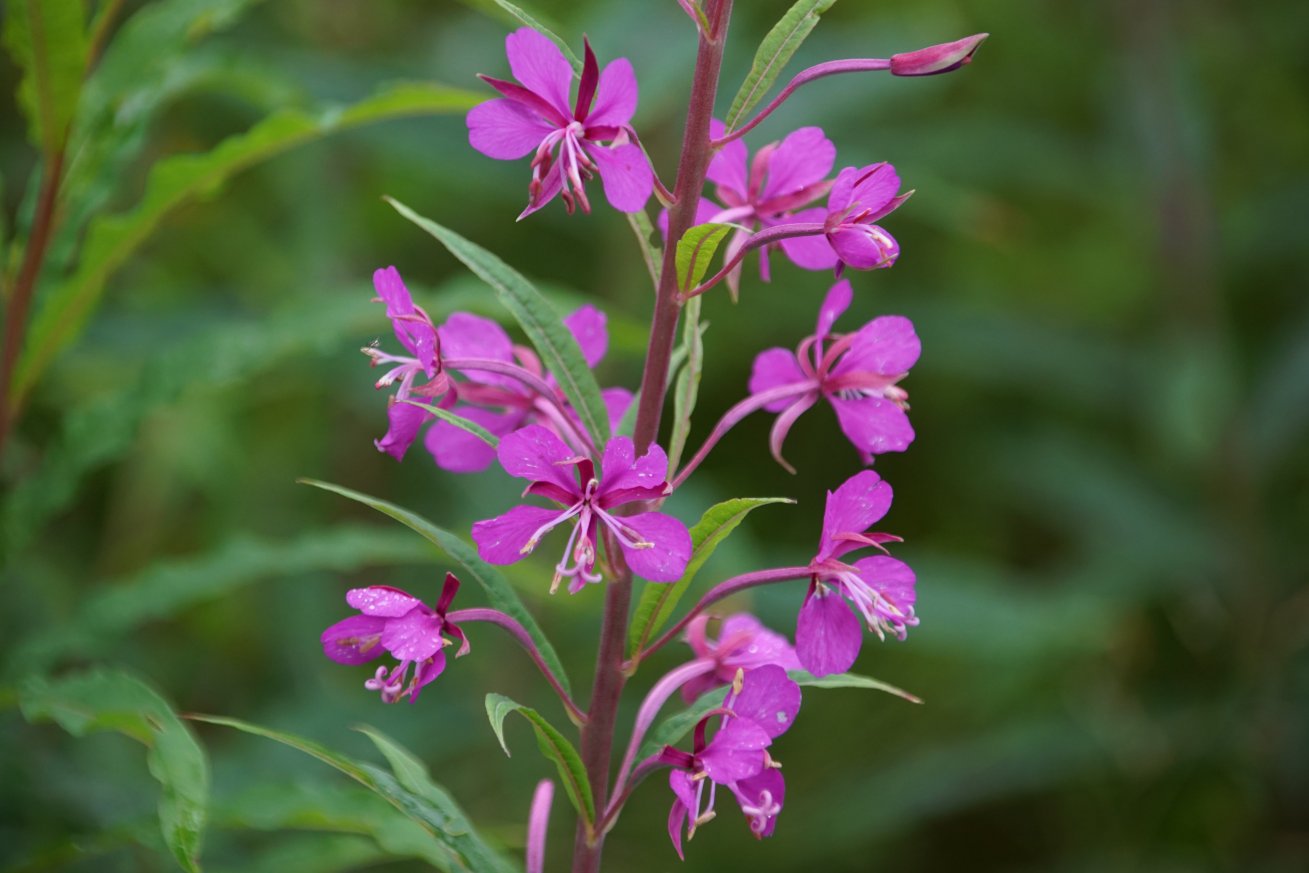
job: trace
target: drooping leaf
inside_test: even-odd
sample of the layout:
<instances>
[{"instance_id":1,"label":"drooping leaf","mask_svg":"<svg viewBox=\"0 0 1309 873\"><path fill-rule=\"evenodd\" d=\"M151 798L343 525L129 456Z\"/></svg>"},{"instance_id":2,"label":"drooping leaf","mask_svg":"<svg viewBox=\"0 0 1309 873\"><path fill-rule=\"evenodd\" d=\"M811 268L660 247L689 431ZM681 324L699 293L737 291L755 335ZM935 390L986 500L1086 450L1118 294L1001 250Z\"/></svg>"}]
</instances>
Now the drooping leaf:
<instances>
[{"instance_id":1,"label":"drooping leaf","mask_svg":"<svg viewBox=\"0 0 1309 873\"><path fill-rule=\"evenodd\" d=\"M538 12L526 10L523 6L503 0L463 0L466 4L481 11L489 13L509 23L518 23L534 29L552 41L562 52L576 72L580 73L583 67L582 62L563 39L554 32L556 27L543 23L544 17ZM502 10L505 15L496 14L497 9Z\"/></svg>"},{"instance_id":2,"label":"drooping leaf","mask_svg":"<svg viewBox=\"0 0 1309 873\"><path fill-rule=\"evenodd\" d=\"M828 689L853 688L882 691L899 697L909 702L921 704L922 700L916 696L897 687L869 677L846 673L815 677L801 669L788 672L789 676L801 686Z\"/></svg>"},{"instance_id":3,"label":"drooping leaf","mask_svg":"<svg viewBox=\"0 0 1309 873\"><path fill-rule=\"evenodd\" d=\"M579 754L571 743L555 728L534 709L524 706L503 695L492 693L487 695L485 703L488 718L506 756L510 754L504 735L504 721L508 714L516 711L530 722L535 732L540 750L545 757L555 763L560 777L571 802L580 815L591 825L596 819L594 800L585 769Z\"/></svg>"},{"instance_id":4,"label":"drooping leaf","mask_svg":"<svg viewBox=\"0 0 1309 873\"><path fill-rule=\"evenodd\" d=\"M477 423L457 414L433 405L409 401L413 405L425 410L443 421L478 438L494 449L498 447L499 439Z\"/></svg>"},{"instance_id":5,"label":"drooping leaf","mask_svg":"<svg viewBox=\"0 0 1309 873\"><path fill-rule=\"evenodd\" d=\"M9 0L5 12L3 39L6 48L22 72L18 90L18 102L29 120L29 139L48 160L63 148L69 126L74 116L87 64L87 46L83 0Z\"/></svg>"},{"instance_id":6,"label":"drooping leaf","mask_svg":"<svg viewBox=\"0 0 1309 873\"><path fill-rule=\"evenodd\" d=\"M701 568L722 542L729 536L751 511L763 505L795 502L788 498L733 498L710 507L690 531L693 545L692 556L681 579L673 584L649 584L644 589L634 615L629 633L629 654L634 657L666 623Z\"/></svg>"},{"instance_id":7,"label":"drooping leaf","mask_svg":"<svg viewBox=\"0 0 1309 873\"><path fill-rule=\"evenodd\" d=\"M654 229L647 215L643 210L625 215L637 241L643 261L655 287L659 286L663 255L661 247L655 242Z\"/></svg>"},{"instance_id":8,"label":"drooping leaf","mask_svg":"<svg viewBox=\"0 0 1309 873\"><path fill-rule=\"evenodd\" d=\"M299 479L301 483L329 491L363 504L400 522L435 545L464 568L464 579L470 578L482 588L492 606L517 620L533 639L542 657L566 691L570 690L569 680L553 647L531 614L505 578L493 567L480 559L473 548L454 534L433 524L415 513L390 503L335 484L309 479Z\"/></svg>"},{"instance_id":9,"label":"drooping leaf","mask_svg":"<svg viewBox=\"0 0 1309 873\"><path fill-rule=\"evenodd\" d=\"M762 100L774 83L787 63L817 24L820 16L834 5L837 0L797 0L767 34L757 50L750 70L730 107L725 123L729 131L735 129L745 120L745 116Z\"/></svg>"},{"instance_id":10,"label":"drooping leaf","mask_svg":"<svg viewBox=\"0 0 1309 873\"><path fill-rule=\"evenodd\" d=\"M711 222L694 226L688 230L678 242L675 261L679 288L683 293L697 286L703 278L719 245L734 228L729 224Z\"/></svg>"},{"instance_id":11,"label":"drooping leaf","mask_svg":"<svg viewBox=\"0 0 1309 873\"><path fill-rule=\"evenodd\" d=\"M330 134L369 123L402 117L463 112L480 102L480 96L463 90L428 84L398 84L348 108L333 108L311 114L298 110L285 110L263 120L246 132L229 138L209 152L171 156L153 166L141 203L129 211L97 219L91 223L77 270L47 296L30 326L26 344L14 378L13 403L17 406L57 354L78 337L99 301L107 280L158 227L167 214L189 199L214 195L231 176L253 165Z\"/></svg>"},{"instance_id":12,"label":"drooping leaf","mask_svg":"<svg viewBox=\"0 0 1309 873\"><path fill-rule=\"evenodd\" d=\"M207 816L209 785L209 764L203 748L162 697L142 681L126 673L97 670L54 680L38 678L27 681L20 693L20 706L27 721L52 720L76 737L110 729L146 744L148 769L163 789L157 809L164 840L183 870L199 871L201 844Z\"/></svg>"},{"instance_id":13,"label":"drooping leaf","mask_svg":"<svg viewBox=\"0 0 1309 873\"><path fill-rule=\"evenodd\" d=\"M700 320L702 300L699 296L687 301L683 308L683 331L682 348L686 351L685 365L677 375L673 392L674 412L668 454L670 472L678 469L691 427L691 418L696 404L703 365L703 332Z\"/></svg>"},{"instance_id":14,"label":"drooping leaf","mask_svg":"<svg viewBox=\"0 0 1309 873\"><path fill-rule=\"evenodd\" d=\"M446 792L428 778L420 781L405 759L413 758L378 732L368 729L363 730L387 756L396 755L401 764L393 774L371 764L357 761L306 738L230 718L206 715L190 715L193 720L229 727L281 743L313 757L345 774L384 799L420 825L439 842L452 852L456 870L495 873L507 873L515 868L501 855L492 849L476 831L462 810Z\"/></svg>"},{"instance_id":15,"label":"drooping leaf","mask_svg":"<svg viewBox=\"0 0 1309 873\"><path fill-rule=\"evenodd\" d=\"M548 369L552 372L599 451L610 435L610 422L597 383L574 338L563 324L559 315L528 281L495 255L443 226L416 213L397 200L387 198L393 207L404 217L431 235L496 291L501 301L520 324Z\"/></svg>"}]
</instances>

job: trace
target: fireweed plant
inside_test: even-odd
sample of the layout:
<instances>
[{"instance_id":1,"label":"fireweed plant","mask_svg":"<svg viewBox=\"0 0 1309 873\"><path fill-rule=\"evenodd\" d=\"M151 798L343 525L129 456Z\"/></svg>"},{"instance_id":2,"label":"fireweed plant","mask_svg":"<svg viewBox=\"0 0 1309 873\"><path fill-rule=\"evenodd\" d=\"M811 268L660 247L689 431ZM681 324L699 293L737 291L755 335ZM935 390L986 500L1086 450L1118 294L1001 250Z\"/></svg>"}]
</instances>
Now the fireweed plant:
<instances>
[{"instance_id":1,"label":"fireweed plant","mask_svg":"<svg viewBox=\"0 0 1309 873\"><path fill-rule=\"evenodd\" d=\"M776 415L769 447L778 463L791 424L815 405L828 404L864 466L880 453L905 451L914 439L903 381L919 356L919 341L909 320L888 314L843 332L836 328L855 291L848 272L891 268L901 251L883 222L909 197L890 162L838 168L838 148L816 126L781 132L749 151L743 139L806 83L830 75L881 71L908 77L950 72L969 63L986 34L887 58L834 60L802 70L762 109L748 118L795 47L773 33L760 48L753 72L724 120L713 114L732 0L684 1L699 40L680 157L671 190L662 183L633 126L639 95L633 64L621 57L601 66L589 41L579 62L553 36L526 26L505 39L510 78L480 76L498 94L466 115L470 146L490 158L528 163L526 218L558 198L567 212L597 208L597 185L610 207L629 214L656 286L647 355L640 390L599 389L592 372L608 347L605 315L589 304L561 320L519 275L484 249L395 204L494 287L535 347L516 346L500 324L457 312L438 325L413 301L396 267L379 268L373 278L397 342L364 348L388 394L387 427L376 448L402 461L416 440L439 467L458 473L498 467L526 484L521 503L471 526L475 551L449 534L437 541L486 589L493 607L459 605L460 579L449 573L433 601L382 584L353 590L345 597L354 614L322 632L325 655L346 666L382 662L362 685L387 703L410 702L478 642L478 624L495 624L522 645L581 734L577 745L539 713L493 693L486 705L498 735L508 711L530 719L578 814L572 869L598 871L604 840L632 793L648 776L669 802L668 835L679 857L688 839L726 807L736 807L754 838L771 837L788 798L777 749L798 715L805 683L894 689L844 672L854 664L866 631L901 638L916 624L914 572L886 551L899 537L873 530L891 507L892 488L868 468L830 489L812 557L793 566L763 568L716 583L670 625L677 604L710 551L756 506L781 500L736 499L711 507L693 528L659 508L696 471L732 426L757 410ZM681 462L701 352L698 297L721 283L737 294L748 253L758 252L760 279L768 281L770 253L839 278L817 305L816 327L793 348L760 351L743 401L725 412L697 452ZM579 703L541 630L491 565L509 565L540 551L555 563L543 590L604 599L590 703ZM714 608L729 596L761 584L793 586L797 611L795 643L747 613L719 615ZM678 640L690 645L690 658L652 682L631 726L617 724L619 697L650 655ZM553 786L547 779L536 790L528 819L527 870L542 871ZM692 359L677 376L670 452L656 441L676 358ZM653 195L661 202L662 253L646 211ZM691 708L656 725L658 714L677 695ZM724 241L724 264L709 278L707 264ZM620 733L627 737L616 776L610 769ZM631 602L636 578L645 583L634 617ZM674 335L685 319L680 351Z\"/></svg>"}]
</instances>

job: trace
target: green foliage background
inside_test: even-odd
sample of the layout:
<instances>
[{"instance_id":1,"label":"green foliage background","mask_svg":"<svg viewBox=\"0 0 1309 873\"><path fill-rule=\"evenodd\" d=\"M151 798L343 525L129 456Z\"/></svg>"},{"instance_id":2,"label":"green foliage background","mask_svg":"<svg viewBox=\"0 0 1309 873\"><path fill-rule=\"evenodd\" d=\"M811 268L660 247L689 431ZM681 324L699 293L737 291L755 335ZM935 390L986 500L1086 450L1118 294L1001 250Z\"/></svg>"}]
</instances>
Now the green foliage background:
<instances>
[{"instance_id":1,"label":"green foliage background","mask_svg":"<svg viewBox=\"0 0 1309 873\"><path fill-rule=\"evenodd\" d=\"M925 706L851 690L807 690L801 721L775 748L788 776L787 807L772 841L756 844L728 806L677 861L664 833L668 791L655 779L640 791L607 843L608 870L1198 870L1299 871L1309 866L1309 559L1309 317L1305 223L1309 208L1309 13L1303 3L1033 2L845 2L826 14L789 69L835 57L884 55L985 30L993 34L968 70L941 78L840 77L813 84L748 139L753 148L803 123L823 126L847 165L890 159L917 195L887 222L905 252L893 270L857 275L849 327L887 311L912 317L926 349L908 382L918 438L909 453L877 460L897 499L885 526L908 540L895 551L918 571L922 623L904 644L867 642L857 670L915 691ZM394 263L435 318L458 308L504 317L490 292L379 198L389 193L501 255L565 309L592 298L609 311L612 342L601 383L635 385L652 293L626 223L609 209L571 218L554 206L519 224L528 168L472 152L458 111L359 126L260 163L167 215L109 278L88 326L37 380L3 466L0 760L0 864L18 870L176 870L158 835L155 785L138 746L108 733L74 739L50 724L28 724L14 705L22 682L100 663L142 675L182 711L215 712L301 734L370 761L378 750L348 726L367 721L416 752L495 843L519 847L532 783L553 773L518 720L506 729L514 759L502 758L482 713L485 693L501 692L567 724L520 654L489 629L416 706L383 707L360 687L365 675L323 659L316 635L347 612L341 596L352 585L385 582L434 596L447 564L408 532L294 478L329 479L410 507L454 531L506 508L518 489L498 475L445 476L417 448L401 466L373 450L385 405L357 348L389 333L368 281L373 268ZM319 107L359 101L398 79L478 90L473 73L504 74L503 21L471 2L126 2L121 20L157 5L208 11L183 43L155 46L105 130L82 149L35 309L77 268L84 218L129 210L142 198L151 164L207 149L281 111L332 122ZM202 724L214 785L204 860L211 871L423 870L421 841L372 796L288 748ZM799 503L754 512L700 575L697 588L731 573L810 557L825 492L858 469L829 412L816 408L790 436L793 479L767 458L767 420L747 420L671 506L687 521L727 496L790 495ZM642 87L637 127L670 182L694 44L674 1L537 3L575 46L586 32L603 59L628 55ZM771 286L747 270L741 303L706 297L705 373L691 443L742 394L755 351L799 341L829 281L775 259ZM1 264L12 277L34 205L36 156L15 98L19 70L0 60ZM547 597L544 562L509 571L579 685L589 678L599 594ZM738 2L725 65L721 113L785 1ZM787 586L741 602L788 630L802 589ZM565 865L573 823L561 794L552 820L550 869Z\"/></svg>"}]
</instances>

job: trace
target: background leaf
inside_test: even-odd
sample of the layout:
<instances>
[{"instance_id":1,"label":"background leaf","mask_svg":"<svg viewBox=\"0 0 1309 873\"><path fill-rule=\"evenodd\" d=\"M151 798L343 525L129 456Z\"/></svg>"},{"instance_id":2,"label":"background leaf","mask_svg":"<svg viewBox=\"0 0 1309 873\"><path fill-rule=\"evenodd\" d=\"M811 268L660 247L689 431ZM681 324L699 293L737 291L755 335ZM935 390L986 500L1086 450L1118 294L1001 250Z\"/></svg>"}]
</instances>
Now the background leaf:
<instances>
[{"instance_id":1,"label":"background leaf","mask_svg":"<svg viewBox=\"0 0 1309 873\"><path fill-rule=\"evenodd\" d=\"M518 713L531 722L541 753L555 764L570 801L581 816L591 825L596 821L596 813L594 799L584 765L574 746L555 728L535 710L524 706L501 694L493 693L487 695L485 703L487 716L499 742L506 755L510 754L504 735L504 721L509 713Z\"/></svg>"},{"instance_id":2,"label":"background leaf","mask_svg":"<svg viewBox=\"0 0 1309 873\"><path fill-rule=\"evenodd\" d=\"M685 292L697 286L706 274L719 245L734 228L732 225L711 222L691 227L678 242L675 260L679 289Z\"/></svg>"},{"instance_id":3,"label":"background leaf","mask_svg":"<svg viewBox=\"0 0 1309 873\"><path fill-rule=\"evenodd\" d=\"M3 33L5 47L23 72L18 91L18 101L28 118L30 140L48 160L63 148L70 123L73 118L87 65L87 50L83 0L8 0Z\"/></svg>"},{"instance_id":4,"label":"background leaf","mask_svg":"<svg viewBox=\"0 0 1309 873\"><path fill-rule=\"evenodd\" d=\"M817 24L820 16L834 5L837 0L797 0L767 34L757 50L751 68L730 107L725 122L727 130L734 130L746 120L745 116L762 101L788 62Z\"/></svg>"}]
</instances>

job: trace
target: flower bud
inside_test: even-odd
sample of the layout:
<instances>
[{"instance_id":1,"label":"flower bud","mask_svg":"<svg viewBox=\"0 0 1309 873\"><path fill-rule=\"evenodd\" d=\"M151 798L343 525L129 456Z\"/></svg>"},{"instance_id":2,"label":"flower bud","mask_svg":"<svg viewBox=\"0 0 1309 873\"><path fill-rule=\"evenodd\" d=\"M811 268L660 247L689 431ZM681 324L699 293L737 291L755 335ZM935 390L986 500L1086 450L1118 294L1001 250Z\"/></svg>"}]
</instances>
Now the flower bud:
<instances>
[{"instance_id":1,"label":"flower bud","mask_svg":"<svg viewBox=\"0 0 1309 873\"><path fill-rule=\"evenodd\" d=\"M902 76L924 76L950 72L971 62L973 54L989 34L981 33L948 43L937 45L911 52L893 55L890 60L890 70L893 75Z\"/></svg>"}]
</instances>

